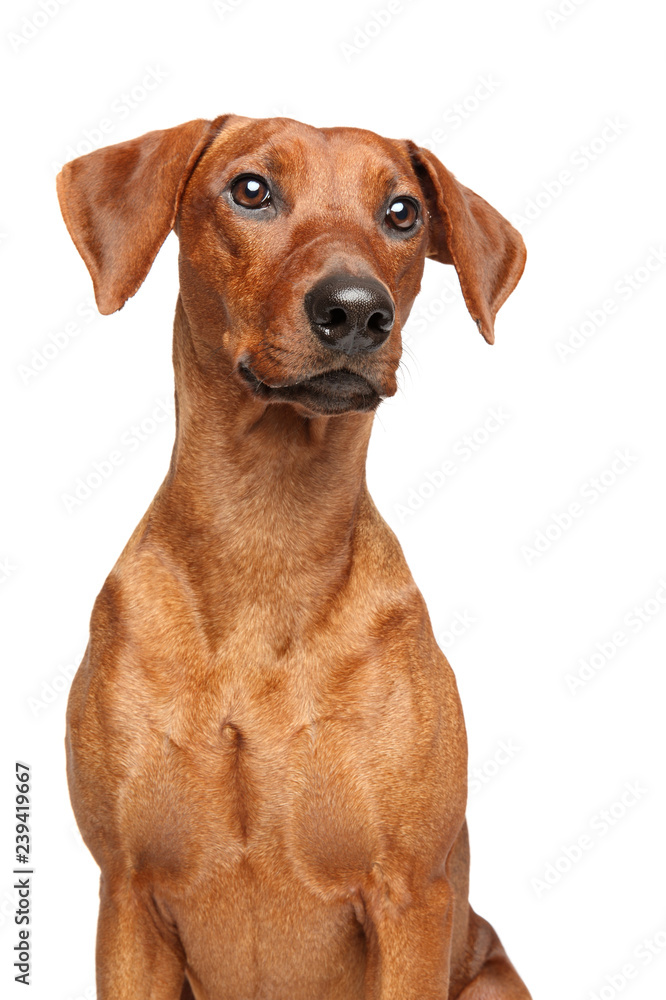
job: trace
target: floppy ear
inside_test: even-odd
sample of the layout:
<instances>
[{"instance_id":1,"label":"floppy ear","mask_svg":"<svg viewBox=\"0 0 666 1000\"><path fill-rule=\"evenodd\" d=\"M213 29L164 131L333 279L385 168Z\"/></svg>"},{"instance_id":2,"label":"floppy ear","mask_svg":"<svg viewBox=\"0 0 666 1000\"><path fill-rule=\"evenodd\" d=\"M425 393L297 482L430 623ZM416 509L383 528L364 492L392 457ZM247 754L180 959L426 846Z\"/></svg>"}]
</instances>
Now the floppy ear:
<instances>
[{"instance_id":1,"label":"floppy ear","mask_svg":"<svg viewBox=\"0 0 666 1000\"><path fill-rule=\"evenodd\" d=\"M519 281L525 265L526 251L522 237L514 227L482 198L461 184L430 151L407 140L408 150L428 204L430 240L427 256L455 266L468 310L488 344L494 343L494 320L497 312Z\"/></svg>"},{"instance_id":2,"label":"floppy ear","mask_svg":"<svg viewBox=\"0 0 666 1000\"><path fill-rule=\"evenodd\" d=\"M100 149L67 163L57 176L56 183L61 210L69 233L92 277L97 306L102 314L109 314L119 309L141 286L163 242L173 226L186 183L208 140L214 136L222 119L211 121L197 119L169 129L150 132L138 138Z\"/></svg>"}]
</instances>

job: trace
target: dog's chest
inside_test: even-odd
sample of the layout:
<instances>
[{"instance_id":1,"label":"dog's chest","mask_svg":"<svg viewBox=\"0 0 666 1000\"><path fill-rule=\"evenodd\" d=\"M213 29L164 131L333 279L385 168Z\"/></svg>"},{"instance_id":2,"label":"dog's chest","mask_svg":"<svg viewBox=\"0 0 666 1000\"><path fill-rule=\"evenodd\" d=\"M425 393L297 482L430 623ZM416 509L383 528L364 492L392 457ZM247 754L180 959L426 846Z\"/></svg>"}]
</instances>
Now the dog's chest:
<instances>
[{"instance_id":1,"label":"dog's chest","mask_svg":"<svg viewBox=\"0 0 666 1000\"><path fill-rule=\"evenodd\" d=\"M142 738L142 757L133 762L132 796L134 813L146 818L133 830L142 862L165 874L210 870L211 865L231 872L247 858L269 856L312 887L338 890L371 867L382 851L384 831L390 825L392 808L402 793L402 766L416 732L410 693L404 684L380 685L370 675L360 678L344 699L320 697L316 712L301 691L277 685L255 698L238 688L208 694L197 706L174 703L167 726L155 726Z\"/></svg>"}]
</instances>

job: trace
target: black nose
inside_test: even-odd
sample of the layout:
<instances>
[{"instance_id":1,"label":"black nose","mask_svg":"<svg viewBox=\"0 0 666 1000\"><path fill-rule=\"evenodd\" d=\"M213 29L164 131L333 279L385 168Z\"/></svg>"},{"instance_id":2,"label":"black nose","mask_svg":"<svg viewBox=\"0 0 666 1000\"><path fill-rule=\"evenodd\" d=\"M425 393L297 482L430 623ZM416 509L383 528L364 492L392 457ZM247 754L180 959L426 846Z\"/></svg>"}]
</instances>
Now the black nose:
<instances>
[{"instance_id":1,"label":"black nose","mask_svg":"<svg viewBox=\"0 0 666 1000\"><path fill-rule=\"evenodd\" d=\"M304 306L314 331L321 341L334 350L342 351L348 355L376 350L388 337L394 322L395 309L391 296L380 282L372 278L353 277L347 274L329 275L320 281L305 294Z\"/></svg>"}]
</instances>

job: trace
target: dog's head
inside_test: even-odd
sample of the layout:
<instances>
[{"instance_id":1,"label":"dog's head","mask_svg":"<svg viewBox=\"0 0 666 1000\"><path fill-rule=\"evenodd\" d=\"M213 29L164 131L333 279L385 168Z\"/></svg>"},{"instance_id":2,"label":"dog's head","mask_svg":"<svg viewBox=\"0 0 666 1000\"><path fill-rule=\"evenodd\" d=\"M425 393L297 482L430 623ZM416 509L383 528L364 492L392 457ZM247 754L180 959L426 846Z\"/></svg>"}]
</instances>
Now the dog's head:
<instances>
[{"instance_id":1,"label":"dog's head","mask_svg":"<svg viewBox=\"0 0 666 1000\"><path fill-rule=\"evenodd\" d=\"M228 114L213 121L198 120L99 150L68 163L57 178L60 204L70 233L92 276L98 307L104 315L116 311L138 290L171 228L180 238L181 297L192 328L204 339L216 364L232 370L244 390L267 402L290 402L309 413L336 413L374 409L382 397L395 393L403 327L418 292L426 256L455 266L469 312L486 340L492 344L495 314L519 281L525 262L525 248L519 233L483 199L460 184L431 152L407 140L390 140L357 128L314 128L286 118L252 120Z\"/></svg>"}]
</instances>

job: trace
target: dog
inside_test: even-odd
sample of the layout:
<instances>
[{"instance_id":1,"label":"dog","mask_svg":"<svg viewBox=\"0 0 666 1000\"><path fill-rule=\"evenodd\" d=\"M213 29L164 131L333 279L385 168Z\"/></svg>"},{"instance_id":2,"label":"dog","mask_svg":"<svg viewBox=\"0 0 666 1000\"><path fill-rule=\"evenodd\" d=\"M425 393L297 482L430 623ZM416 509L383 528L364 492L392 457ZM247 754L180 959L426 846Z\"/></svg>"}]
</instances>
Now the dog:
<instances>
[{"instance_id":1,"label":"dog","mask_svg":"<svg viewBox=\"0 0 666 1000\"><path fill-rule=\"evenodd\" d=\"M493 207L461 184L428 149L356 128L316 128L285 118L252 119L231 114L193 121L91 152L65 165L56 181L66 226L91 275L99 312L110 315L138 291L169 231L178 235L180 286L174 324L176 439L167 476L96 598L85 657L73 681L67 709L67 768L71 801L81 833L101 870L96 956L98 1000L524 1000L530 997L491 926L468 903L467 752L463 717L452 669L436 644L426 608L396 539L367 494L364 468L374 410L396 391L402 329L419 288L426 257L455 266L468 310L485 340L493 343L495 315L522 275L526 252L520 235Z\"/></svg>"}]
</instances>

